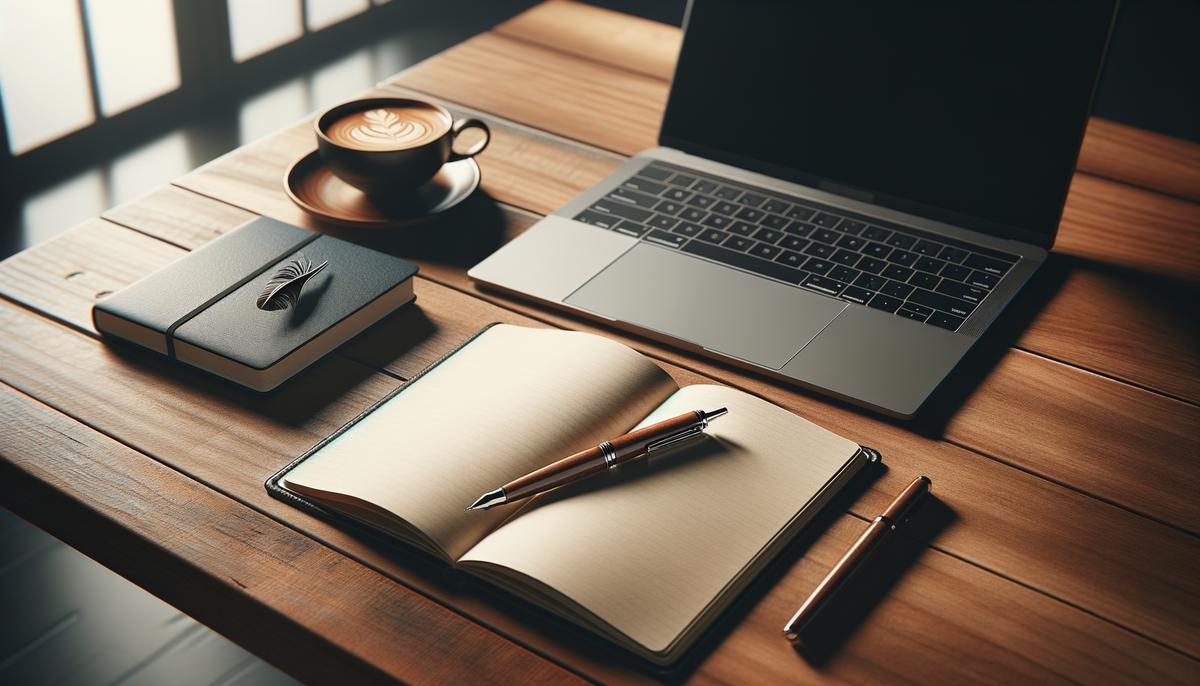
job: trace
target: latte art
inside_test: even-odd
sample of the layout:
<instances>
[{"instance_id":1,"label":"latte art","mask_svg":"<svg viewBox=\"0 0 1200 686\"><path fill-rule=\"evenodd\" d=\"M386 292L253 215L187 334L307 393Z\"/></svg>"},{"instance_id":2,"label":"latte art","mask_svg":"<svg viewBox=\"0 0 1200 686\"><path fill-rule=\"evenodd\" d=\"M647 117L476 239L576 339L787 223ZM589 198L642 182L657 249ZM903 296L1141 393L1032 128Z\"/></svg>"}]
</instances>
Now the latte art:
<instances>
[{"instance_id":1,"label":"latte art","mask_svg":"<svg viewBox=\"0 0 1200 686\"><path fill-rule=\"evenodd\" d=\"M448 130L449 124L436 109L419 107L385 107L354 112L333 122L326 130L326 135L339 144L363 150L396 150L416 147L435 140Z\"/></svg>"}]
</instances>

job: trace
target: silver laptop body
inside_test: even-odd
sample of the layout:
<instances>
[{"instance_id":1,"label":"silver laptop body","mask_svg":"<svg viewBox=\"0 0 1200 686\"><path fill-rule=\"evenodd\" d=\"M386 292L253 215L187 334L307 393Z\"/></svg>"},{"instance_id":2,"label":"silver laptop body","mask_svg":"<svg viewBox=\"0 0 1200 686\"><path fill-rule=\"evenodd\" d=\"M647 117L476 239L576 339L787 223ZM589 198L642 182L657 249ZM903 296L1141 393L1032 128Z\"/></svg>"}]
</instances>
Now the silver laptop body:
<instances>
[{"instance_id":1,"label":"silver laptop body","mask_svg":"<svg viewBox=\"0 0 1200 686\"><path fill-rule=\"evenodd\" d=\"M478 282L891 415L911 418L1046 259L1053 232L1040 243L975 229L879 203L873 193L816 178L803 184L665 145L635 155L599 183L535 225L467 272ZM735 3L698 0L690 6L684 47L667 114L680 106L674 101L690 50L698 12L714 4L712 23L728 24L740 11ZM719 205L694 206L698 188L718 185L730 216L713 219ZM733 231L738 216L767 218L776 229L743 234ZM914 268L919 265L969 281L966 285ZM1006 256L1000 274L987 274L994 262L990 256ZM718 223L730 237L719 238L705 221ZM893 278L880 287L879 262ZM845 254L873 249L873 258ZM789 221L810 211L817 213L802 222ZM672 143L665 124L659 142ZM897 298L864 287L888 288ZM909 280L923 285L905 294ZM896 269L889 256L908 265ZM944 292L965 298L943 299ZM1069 178L1073 162L1063 170Z\"/></svg>"}]
</instances>

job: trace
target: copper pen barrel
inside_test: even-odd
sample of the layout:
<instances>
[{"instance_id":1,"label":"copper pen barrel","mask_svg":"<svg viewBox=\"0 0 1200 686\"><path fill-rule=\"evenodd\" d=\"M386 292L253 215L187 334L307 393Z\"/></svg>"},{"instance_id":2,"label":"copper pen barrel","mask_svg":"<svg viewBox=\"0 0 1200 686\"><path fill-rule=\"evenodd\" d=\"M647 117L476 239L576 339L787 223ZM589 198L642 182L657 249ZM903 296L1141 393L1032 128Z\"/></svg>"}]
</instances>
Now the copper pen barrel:
<instances>
[{"instance_id":1,"label":"copper pen barrel","mask_svg":"<svg viewBox=\"0 0 1200 686\"><path fill-rule=\"evenodd\" d=\"M665 435L671 435L694 426L702 426L705 420L702 413L694 411L650 425L584 450L555 462L506 484L502 488L509 502L546 491L606 470L645 454L648 446Z\"/></svg>"},{"instance_id":2,"label":"copper pen barrel","mask_svg":"<svg viewBox=\"0 0 1200 686\"><path fill-rule=\"evenodd\" d=\"M799 642L804 629L837 592L879 547L896 525L905 519L931 486L929 477L921 476L912 481L900 495L878 516L873 521L818 585L784 627L784 635L790 641Z\"/></svg>"}]
</instances>

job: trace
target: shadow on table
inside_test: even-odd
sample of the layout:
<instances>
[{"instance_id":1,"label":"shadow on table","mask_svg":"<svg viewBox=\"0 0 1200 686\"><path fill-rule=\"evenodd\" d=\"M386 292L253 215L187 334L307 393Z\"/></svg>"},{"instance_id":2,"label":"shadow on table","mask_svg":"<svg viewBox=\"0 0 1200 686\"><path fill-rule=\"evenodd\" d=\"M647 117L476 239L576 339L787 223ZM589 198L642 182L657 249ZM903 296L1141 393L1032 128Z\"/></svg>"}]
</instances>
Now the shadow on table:
<instances>
[{"instance_id":1,"label":"shadow on table","mask_svg":"<svg viewBox=\"0 0 1200 686\"><path fill-rule=\"evenodd\" d=\"M1073 259L1052 253L1047 261L1035 274L971 350L967 354L925 404L917 418L907 425L911 430L931 438L941 438L945 428L957 412L1015 344L1037 315L1060 289L1075 266Z\"/></svg>"}]
</instances>

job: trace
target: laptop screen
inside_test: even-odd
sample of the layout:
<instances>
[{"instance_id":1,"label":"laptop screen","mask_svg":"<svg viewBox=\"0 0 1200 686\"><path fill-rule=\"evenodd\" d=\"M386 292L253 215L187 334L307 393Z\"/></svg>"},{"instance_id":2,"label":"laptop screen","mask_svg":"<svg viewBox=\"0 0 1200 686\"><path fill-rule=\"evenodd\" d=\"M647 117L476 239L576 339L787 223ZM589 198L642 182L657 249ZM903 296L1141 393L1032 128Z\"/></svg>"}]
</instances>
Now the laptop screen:
<instances>
[{"instance_id":1,"label":"laptop screen","mask_svg":"<svg viewBox=\"0 0 1200 686\"><path fill-rule=\"evenodd\" d=\"M685 36L660 135L662 144L721 161L970 228L1049 245L1056 229L1083 133L1116 2L1096 0L956 0L917 2L886 0L693 0L685 27Z\"/></svg>"}]
</instances>

